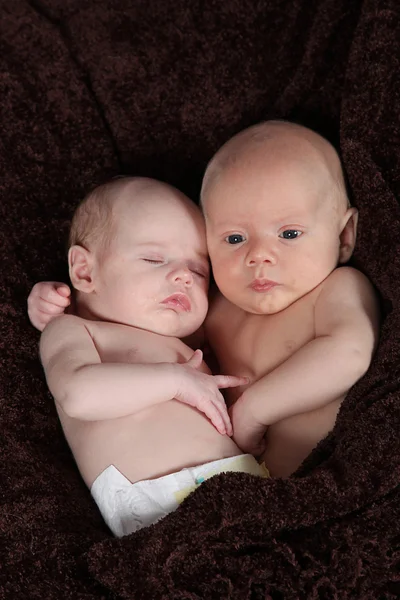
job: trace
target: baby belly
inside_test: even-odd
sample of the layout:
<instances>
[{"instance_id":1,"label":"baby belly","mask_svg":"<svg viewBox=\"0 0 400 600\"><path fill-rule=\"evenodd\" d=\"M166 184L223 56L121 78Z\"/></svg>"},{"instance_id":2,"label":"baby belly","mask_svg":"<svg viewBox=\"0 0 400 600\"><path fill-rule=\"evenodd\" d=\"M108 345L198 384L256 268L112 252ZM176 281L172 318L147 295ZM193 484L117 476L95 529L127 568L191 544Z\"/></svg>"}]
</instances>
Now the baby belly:
<instances>
[{"instance_id":1,"label":"baby belly","mask_svg":"<svg viewBox=\"0 0 400 600\"><path fill-rule=\"evenodd\" d=\"M153 479L189 467L224 458L241 454L240 450L230 437L221 435L204 415L195 409L176 401L172 400L129 417L102 422L91 423L76 439L75 449L71 446L83 477L89 487L100 473L112 463L132 483L145 479Z\"/></svg>"}]
</instances>

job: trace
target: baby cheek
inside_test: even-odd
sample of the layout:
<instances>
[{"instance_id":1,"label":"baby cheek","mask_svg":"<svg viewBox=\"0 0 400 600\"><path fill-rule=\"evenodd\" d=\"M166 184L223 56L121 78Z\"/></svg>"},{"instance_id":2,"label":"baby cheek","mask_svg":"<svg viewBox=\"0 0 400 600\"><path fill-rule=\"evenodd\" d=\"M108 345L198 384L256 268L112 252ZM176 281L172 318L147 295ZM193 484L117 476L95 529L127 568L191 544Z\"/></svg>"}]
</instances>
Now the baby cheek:
<instances>
[{"instance_id":1,"label":"baby cheek","mask_svg":"<svg viewBox=\"0 0 400 600\"><path fill-rule=\"evenodd\" d=\"M328 275L331 270L333 264L330 256L326 252L326 254L321 253L318 255L314 255L310 257L307 263L307 272L309 273L309 277L315 280L322 280Z\"/></svg>"},{"instance_id":2,"label":"baby cheek","mask_svg":"<svg viewBox=\"0 0 400 600\"><path fill-rule=\"evenodd\" d=\"M283 286L275 289L282 302L283 297L290 298L292 302L299 298L310 285L310 281L313 277L310 271L310 265L304 260L294 264L294 261L282 274L282 280Z\"/></svg>"},{"instance_id":3,"label":"baby cheek","mask_svg":"<svg viewBox=\"0 0 400 600\"><path fill-rule=\"evenodd\" d=\"M154 303L155 299L150 294L146 293L143 289L138 289L135 285L135 288L131 289L129 294L127 294L127 298L130 306L135 307L140 310L149 306Z\"/></svg>"},{"instance_id":4,"label":"baby cheek","mask_svg":"<svg viewBox=\"0 0 400 600\"><path fill-rule=\"evenodd\" d=\"M294 278L299 279L307 279L315 271L320 258L317 254L309 252L302 252L304 253L295 254L292 266L292 273Z\"/></svg>"},{"instance_id":5,"label":"baby cheek","mask_svg":"<svg viewBox=\"0 0 400 600\"><path fill-rule=\"evenodd\" d=\"M219 261L215 266L213 271L215 280L218 286L223 287L229 287L233 286L236 279L236 273L235 266L231 261L225 260L223 261Z\"/></svg>"},{"instance_id":6,"label":"baby cheek","mask_svg":"<svg viewBox=\"0 0 400 600\"><path fill-rule=\"evenodd\" d=\"M297 291L301 296L309 292L321 283L328 274L324 265L314 257L314 260L305 261L299 268L296 274L293 278L293 289Z\"/></svg>"},{"instance_id":7,"label":"baby cheek","mask_svg":"<svg viewBox=\"0 0 400 600\"><path fill-rule=\"evenodd\" d=\"M208 301L207 299L201 298L201 299L197 306L196 316L196 320L200 321L199 322L199 326L203 323L206 317L209 308Z\"/></svg>"},{"instance_id":8,"label":"baby cheek","mask_svg":"<svg viewBox=\"0 0 400 600\"><path fill-rule=\"evenodd\" d=\"M233 253L228 257L226 257L221 266L222 270L231 277L239 277L243 270L243 264L241 260L239 255Z\"/></svg>"}]
</instances>

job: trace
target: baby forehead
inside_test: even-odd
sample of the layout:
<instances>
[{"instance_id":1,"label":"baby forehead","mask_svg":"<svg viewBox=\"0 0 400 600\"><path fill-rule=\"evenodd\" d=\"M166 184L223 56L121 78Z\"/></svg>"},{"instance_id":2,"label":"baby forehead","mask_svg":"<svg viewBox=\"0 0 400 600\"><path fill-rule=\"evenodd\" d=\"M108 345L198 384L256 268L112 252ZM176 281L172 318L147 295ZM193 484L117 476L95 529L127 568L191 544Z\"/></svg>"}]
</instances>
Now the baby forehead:
<instances>
[{"instance_id":1,"label":"baby forehead","mask_svg":"<svg viewBox=\"0 0 400 600\"><path fill-rule=\"evenodd\" d=\"M114 215L124 218L128 215L131 215L138 219L166 219L169 221L175 218L186 219L193 222L201 222L202 218L201 212L198 206L177 189L162 182L142 179L128 184L114 196L113 203L113 209Z\"/></svg>"},{"instance_id":2,"label":"baby forehead","mask_svg":"<svg viewBox=\"0 0 400 600\"><path fill-rule=\"evenodd\" d=\"M326 168L324 164L319 164L307 159L301 160L291 160L284 156L280 156L265 160L261 157L232 164L221 172L209 186L207 192L203 197L203 206L206 217L212 212L218 212L226 210L241 209L249 211L257 209L291 211L295 210L312 211L319 210L322 206L327 207L334 206L338 195L338 181L333 172Z\"/></svg>"},{"instance_id":3,"label":"baby forehead","mask_svg":"<svg viewBox=\"0 0 400 600\"><path fill-rule=\"evenodd\" d=\"M137 212L137 214L156 213L166 213L172 210L184 212L184 203L182 198L178 195L178 191L175 192L167 187L155 185L129 185L113 198L115 213L120 214Z\"/></svg>"},{"instance_id":4,"label":"baby forehead","mask_svg":"<svg viewBox=\"0 0 400 600\"><path fill-rule=\"evenodd\" d=\"M333 177L333 170L330 163L326 160L324 156L308 148L307 151L298 152L293 149L282 146L268 152L258 149L245 153L241 156L235 157L221 171L221 180L228 184L230 180L244 184L256 181L265 185L271 185L284 187L289 186L293 183L300 186L309 187L332 181Z\"/></svg>"},{"instance_id":5,"label":"baby forehead","mask_svg":"<svg viewBox=\"0 0 400 600\"><path fill-rule=\"evenodd\" d=\"M193 251L198 247L201 252L206 246L204 218L200 210L193 202L182 195L171 193L154 193L137 196L126 195L118 201L114 212L115 230L115 237L122 239L130 245L148 245L155 244L179 248L183 251L189 250Z\"/></svg>"},{"instance_id":6,"label":"baby forehead","mask_svg":"<svg viewBox=\"0 0 400 600\"><path fill-rule=\"evenodd\" d=\"M265 165L245 164L230 169L221 174L209 189L209 192L204 199L205 214L212 208L213 210L235 204L249 207L260 204L270 208L286 207L313 208L322 199L328 203L330 199L330 192L336 184L332 175L323 171L318 172L309 165L276 163Z\"/></svg>"}]
</instances>

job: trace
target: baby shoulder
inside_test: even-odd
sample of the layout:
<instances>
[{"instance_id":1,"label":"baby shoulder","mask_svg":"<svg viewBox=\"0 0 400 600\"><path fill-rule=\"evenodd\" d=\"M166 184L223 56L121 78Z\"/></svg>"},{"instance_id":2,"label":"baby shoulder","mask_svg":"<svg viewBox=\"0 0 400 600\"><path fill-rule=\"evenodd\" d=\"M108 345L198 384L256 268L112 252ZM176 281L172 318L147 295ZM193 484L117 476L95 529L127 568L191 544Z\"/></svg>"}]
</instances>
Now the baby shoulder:
<instances>
[{"instance_id":1,"label":"baby shoulder","mask_svg":"<svg viewBox=\"0 0 400 600\"><path fill-rule=\"evenodd\" d=\"M377 299L377 294L371 281L360 271L352 267L346 266L337 268L327 277L323 283L320 295L320 299L328 297L332 295L339 296L349 299L352 297L361 299L366 298Z\"/></svg>"},{"instance_id":2,"label":"baby shoulder","mask_svg":"<svg viewBox=\"0 0 400 600\"><path fill-rule=\"evenodd\" d=\"M67 333L84 327L85 320L77 316L69 314L63 314L56 317L49 322L46 326L42 333L42 337L51 336L57 335L62 332L66 332Z\"/></svg>"},{"instance_id":3,"label":"baby shoulder","mask_svg":"<svg viewBox=\"0 0 400 600\"><path fill-rule=\"evenodd\" d=\"M85 325L85 320L82 319L74 315L64 314L54 318L46 326L41 335L40 342L40 354L54 353L59 348L61 348L66 345L83 337L89 337L90 333Z\"/></svg>"},{"instance_id":4,"label":"baby shoulder","mask_svg":"<svg viewBox=\"0 0 400 600\"><path fill-rule=\"evenodd\" d=\"M316 314L322 322L338 323L343 322L351 323L355 326L364 327L366 323L370 324L376 333L379 329L381 318L379 301L377 293L370 280L362 273L356 269L347 266L338 268L325 280L316 303Z\"/></svg>"}]
</instances>

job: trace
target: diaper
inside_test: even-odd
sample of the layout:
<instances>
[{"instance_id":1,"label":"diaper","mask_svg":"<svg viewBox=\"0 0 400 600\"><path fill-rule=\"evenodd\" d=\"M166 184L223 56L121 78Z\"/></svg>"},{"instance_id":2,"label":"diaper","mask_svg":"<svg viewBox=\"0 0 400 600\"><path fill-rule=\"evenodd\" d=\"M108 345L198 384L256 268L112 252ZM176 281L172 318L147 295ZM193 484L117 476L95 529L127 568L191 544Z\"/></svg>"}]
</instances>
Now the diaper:
<instances>
[{"instance_id":1,"label":"diaper","mask_svg":"<svg viewBox=\"0 0 400 600\"><path fill-rule=\"evenodd\" d=\"M155 523L176 509L182 501L204 481L217 474L227 472L242 472L264 477L270 477L264 463L260 465L252 455L246 454L214 461L198 466L184 469L178 472L155 479L142 481L132 484L115 466L111 465L104 470L96 479L91 488L91 493L106 523L115 536L120 537L131 533Z\"/></svg>"}]
</instances>

